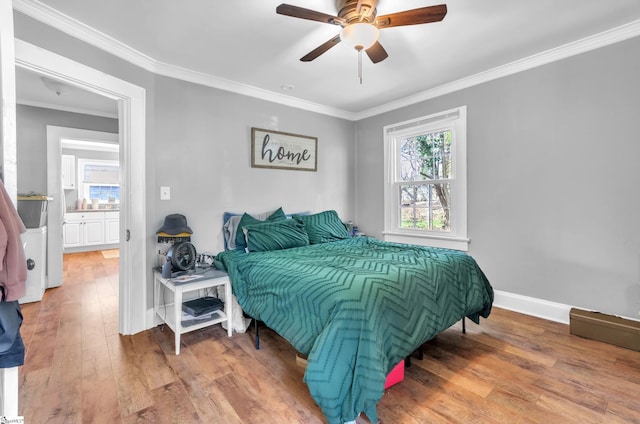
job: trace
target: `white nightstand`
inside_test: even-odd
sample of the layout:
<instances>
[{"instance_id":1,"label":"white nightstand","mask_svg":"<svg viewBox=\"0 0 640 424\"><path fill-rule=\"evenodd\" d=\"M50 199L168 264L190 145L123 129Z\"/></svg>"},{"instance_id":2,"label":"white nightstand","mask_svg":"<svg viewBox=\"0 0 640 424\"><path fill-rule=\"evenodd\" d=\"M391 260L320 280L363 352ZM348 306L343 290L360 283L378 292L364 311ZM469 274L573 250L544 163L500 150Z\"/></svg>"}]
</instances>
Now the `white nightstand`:
<instances>
[{"instance_id":1,"label":"white nightstand","mask_svg":"<svg viewBox=\"0 0 640 424\"><path fill-rule=\"evenodd\" d=\"M232 303L231 299L232 293L230 280L226 272L214 269L198 274L198 278L186 281L179 277L171 279L162 278L161 272L154 268L154 313L175 332L175 351L178 356L180 352L180 338L181 334L196 330L226 321L228 336L232 337ZM224 285L225 295L224 310L216 311L216 315L209 319L183 326L182 313L183 294L194 291L203 292L205 296L208 290Z\"/></svg>"}]
</instances>

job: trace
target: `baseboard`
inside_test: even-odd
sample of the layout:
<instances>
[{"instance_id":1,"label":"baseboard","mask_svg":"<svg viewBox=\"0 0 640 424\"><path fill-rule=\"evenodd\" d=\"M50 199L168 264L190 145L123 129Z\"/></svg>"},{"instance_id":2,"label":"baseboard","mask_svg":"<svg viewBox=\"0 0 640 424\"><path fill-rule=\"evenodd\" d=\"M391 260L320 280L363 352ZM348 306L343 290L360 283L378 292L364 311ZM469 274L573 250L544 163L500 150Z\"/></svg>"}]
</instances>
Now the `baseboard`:
<instances>
[{"instance_id":1,"label":"baseboard","mask_svg":"<svg viewBox=\"0 0 640 424\"><path fill-rule=\"evenodd\" d=\"M501 308L541 318L548 320L565 324L569 324L570 320L570 315L571 306L563 304L535 298L511 293L498 290L494 290L494 305Z\"/></svg>"},{"instance_id":2,"label":"baseboard","mask_svg":"<svg viewBox=\"0 0 640 424\"><path fill-rule=\"evenodd\" d=\"M96 245L77 247L66 248L63 250L63 254L72 253L82 253L86 252L95 251L115 249L120 247L120 245L116 243L117 244L110 244Z\"/></svg>"},{"instance_id":3,"label":"baseboard","mask_svg":"<svg viewBox=\"0 0 640 424\"><path fill-rule=\"evenodd\" d=\"M565 324L569 324L569 313L572 306L521 295L498 290L494 290L494 305L501 308L548 320ZM153 308L147 309L146 317L147 329L153 328L163 322L154 313Z\"/></svg>"}]
</instances>

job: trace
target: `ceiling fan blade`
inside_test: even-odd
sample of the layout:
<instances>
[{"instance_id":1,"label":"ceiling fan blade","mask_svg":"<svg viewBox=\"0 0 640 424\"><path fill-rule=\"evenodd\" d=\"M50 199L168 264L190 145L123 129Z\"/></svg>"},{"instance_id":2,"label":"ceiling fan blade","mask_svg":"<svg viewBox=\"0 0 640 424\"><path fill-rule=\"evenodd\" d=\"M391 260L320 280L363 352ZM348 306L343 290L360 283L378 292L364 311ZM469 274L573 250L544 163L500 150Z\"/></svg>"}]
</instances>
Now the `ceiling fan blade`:
<instances>
[{"instance_id":1,"label":"ceiling fan blade","mask_svg":"<svg viewBox=\"0 0 640 424\"><path fill-rule=\"evenodd\" d=\"M379 42L376 41L372 46L365 50L368 56L374 64L380 62L388 57L388 53L386 51Z\"/></svg>"},{"instance_id":2,"label":"ceiling fan blade","mask_svg":"<svg viewBox=\"0 0 640 424\"><path fill-rule=\"evenodd\" d=\"M375 24L379 29L399 26L414 25L435 22L443 20L447 12L447 7L445 3L440 5L432 6L404 11L376 17Z\"/></svg>"},{"instance_id":3,"label":"ceiling fan blade","mask_svg":"<svg viewBox=\"0 0 640 424\"><path fill-rule=\"evenodd\" d=\"M336 36L319 46L300 59L301 61L306 62L312 61L336 45L341 41L339 35Z\"/></svg>"},{"instance_id":4,"label":"ceiling fan blade","mask_svg":"<svg viewBox=\"0 0 640 424\"><path fill-rule=\"evenodd\" d=\"M342 25L346 23L343 19L338 17L308 9L288 4L280 4L276 9L276 13L283 15L304 19L320 22L338 25Z\"/></svg>"}]
</instances>

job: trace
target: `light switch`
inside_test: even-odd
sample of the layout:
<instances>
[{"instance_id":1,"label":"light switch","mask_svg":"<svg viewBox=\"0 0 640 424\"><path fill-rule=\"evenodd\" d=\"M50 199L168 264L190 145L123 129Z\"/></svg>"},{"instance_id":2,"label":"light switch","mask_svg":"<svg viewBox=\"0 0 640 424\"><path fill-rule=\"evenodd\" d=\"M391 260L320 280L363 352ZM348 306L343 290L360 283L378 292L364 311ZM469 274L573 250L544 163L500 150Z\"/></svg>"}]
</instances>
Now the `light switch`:
<instances>
[{"instance_id":1,"label":"light switch","mask_svg":"<svg viewBox=\"0 0 640 424\"><path fill-rule=\"evenodd\" d=\"M163 200L170 200L170 187L161 187L160 190L160 199Z\"/></svg>"}]
</instances>

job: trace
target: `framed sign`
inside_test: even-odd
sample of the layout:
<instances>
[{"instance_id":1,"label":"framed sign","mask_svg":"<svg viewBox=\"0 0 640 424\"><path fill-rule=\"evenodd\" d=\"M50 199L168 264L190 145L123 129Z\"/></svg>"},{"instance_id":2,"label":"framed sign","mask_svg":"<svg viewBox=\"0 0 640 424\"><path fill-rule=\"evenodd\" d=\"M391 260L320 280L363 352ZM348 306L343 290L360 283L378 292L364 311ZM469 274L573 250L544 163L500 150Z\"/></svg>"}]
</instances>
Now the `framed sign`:
<instances>
[{"instance_id":1,"label":"framed sign","mask_svg":"<svg viewBox=\"0 0 640 424\"><path fill-rule=\"evenodd\" d=\"M251 166L258 168L266 168L285 169L309 171L317 171L317 138L257 128L252 128L251 147Z\"/></svg>"}]
</instances>

